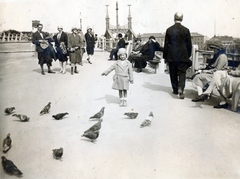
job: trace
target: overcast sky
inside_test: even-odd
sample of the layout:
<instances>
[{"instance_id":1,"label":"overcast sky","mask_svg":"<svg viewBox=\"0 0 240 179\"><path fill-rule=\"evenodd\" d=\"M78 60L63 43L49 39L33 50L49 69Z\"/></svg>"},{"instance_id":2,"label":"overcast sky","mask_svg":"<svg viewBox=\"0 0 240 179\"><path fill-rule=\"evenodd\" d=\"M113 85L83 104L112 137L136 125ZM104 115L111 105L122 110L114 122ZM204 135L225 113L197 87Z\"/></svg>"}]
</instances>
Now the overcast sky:
<instances>
[{"instance_id":1,"label":"overcast sky","mask_svg":"<svg viewBox=\"0 0 240 179\"><path fill-rule=\"evenodd\" d=\"M191 32L197 32L205 36L212 37L215 35L225 35L237 37L240 37L240 0L118 0L119 10L118 9L119 25L124 25L128 23L127 19L129 11L128 4L131 4L131 12L133 29L136 34L141 33L164 33L168 27L174 23L173 20L174 13L178 11L184 13L184 18L182 24L190 29ZM80 21L80 13L81 11L83 30L85 33L87 26L92 26L94 30L99 36L105 33L106 27L106 5L109 5L108 10L110 18L110 24L116 25L116 0L0 0L0 31L11 29L14 29L20 31L32 31L32 20L40 20L44 26L43 30L49 32L57 32L56 27L61 24L66 32L71 31L71 27L75 26L79 27Z\"/></svg>"}]
</instances>

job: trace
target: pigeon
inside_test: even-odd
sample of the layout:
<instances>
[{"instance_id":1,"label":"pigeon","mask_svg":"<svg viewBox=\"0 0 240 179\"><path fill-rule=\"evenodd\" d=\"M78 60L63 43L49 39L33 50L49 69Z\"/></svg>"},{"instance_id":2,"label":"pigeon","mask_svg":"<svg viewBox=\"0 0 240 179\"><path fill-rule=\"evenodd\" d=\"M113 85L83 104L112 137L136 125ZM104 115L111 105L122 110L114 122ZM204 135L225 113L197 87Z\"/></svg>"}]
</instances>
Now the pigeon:
<instances>
[{"instance_id":1,"label":"pigeon","mask_svg":"<svg viewBox=\"0 0 240 179\"><path fill-rule=\"evenodd\" d=\"M131 118L131 119L135 119L138 115L138 113L132 112L127 112L123 114L125 115Z\"/></svg>"},{"instance_id":2,"label":"pigeon","mask_svg":"<svg viewBox=\"0 0 240 179\"><path fill-rule=\"evenodd\" d=\"M19 177L23 174L15 165L12 161L7 159L7 158L3 156L1 157L2 159L2 165L5 172L9 174L18 176Z\"/></svg>"},{"instance_id":3,"label":"pigeon","mask_svg":"<svg viewBox=\"0 0 240 179\"><path fill-rule=\"evenodd\" d=\"M7 108L4 110L5 114L9 115L13 113L15 109L15 107L11 107Z\"/></svg>"},{"instance_id":4,"label":"pigeon","mask_svg":"<svg viewBox=\"0 0 240 179\"><path fill-rule=\"evenodd\" d=\"M61 158L63 154L63 148L62 147L58 149L53 149L52 152L53 150L53 154L55 158L56 159L61 159Z\"/></svg>"},{"instance_id":5,"label":"pigeon","mask_svg":"<svg viewBox=\"0 0 240 179\"><path fill-rule=\"evenodd\" d=\"M53 118L57 120L59 120L63 118L64 116L70 114L66 112L65 113L61 113L54 115L52 115Z\"/></svg>"},{"instance_id":6,"label":"pigeon","mask_svg":"<svg viewBox=\"0 0 240 179\"><path fill-rule=\"evenodd\" d=\"M41 115L45 114L49 112L51 106L51 102L49 102L42 110L40 113Z\"/></svg>"},{"instance_id":7,"label":"pigeon","mask_svg":"<svg viewBox=\"0 0 240 179\"><path fill-rule=\"evenodd\" d=\"M85 137L91 140L91 142L95 142L93 141L97 139L99 135L99 131L98 130L96 131L89 131L83 134L81 137Z\"/></svg>"},{"instance_id":8,"label":"pigeon","mask_svg":"<svg viewBox=\"0 0 240 179\"><path fill-rule=\"evenodd\" d=\"M101 129L101 124L103 120L101 119L99 119L99 121L87 130L83 133L85 134L91 131L93 131L91 132L97 131Z\"/></svg>"},{"instance_id":9,"label":"pigeon","mask_svg":"<svg viewBox=\"0 0 240 179\"><path fill-rule=\"evenodd\" d=\"M102 107L100 111L91 117L89 118L91 119L95 118L99 119L103 117L104 113L104 111L105 107Z\"/></svg>"},{"instance_id":10,"label":"pigeon","mask_svg":"<svg viewBox=\"0 0 240 179\"><path fill-rule=\"evenodd\" d=\"M11 143L12 145L12 141L10 137L10 132L5 139L3 141L3 152L6 153L8 152L8 149L9 151L12 146Z\"/></svg>"},{"instance_id":11,"label":"pigeon","mask_svg":"<svg viewBox=\"0 0 240 179\"><path fill-rule=\"evenodd\" d=\"M140 126L141 127L143 127L150 126L152 121L154 117L152 112L150 112L149 116L144 120Z\"/></svg>"},{"instance_id":12,"label":"pigeon","mask_svg":"<svg viewBox=\"0 0 240 179\"><path fill-rule=\"evenodd\" d=\"M11 116L15 116L20 119L21 122L25 122L29 121L30 118L28 116L21 114L14 114Z\"/></svg>"}]
</instances>

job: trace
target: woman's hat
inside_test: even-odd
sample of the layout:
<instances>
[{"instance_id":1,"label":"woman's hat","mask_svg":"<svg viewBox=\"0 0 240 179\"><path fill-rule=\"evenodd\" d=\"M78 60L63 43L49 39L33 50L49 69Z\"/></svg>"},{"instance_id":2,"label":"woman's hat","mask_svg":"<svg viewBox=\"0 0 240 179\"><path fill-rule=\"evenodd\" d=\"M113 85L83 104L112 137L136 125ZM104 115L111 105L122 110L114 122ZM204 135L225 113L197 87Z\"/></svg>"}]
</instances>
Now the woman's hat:
<instances>
[{"instance_id":1,"label":"woman's hat","mask_svg":"<svg viewBox=\"0 0 240 179\"><path fill-rule=\"evenodd\" d=\"M217 50L222 49L223 49L223 45L220 43L222 42L216 41L214 42L213 42L209 44L209 48L219 49Z\"/></svg>"},{"instance_id":2,"label":"woman's hat","mask_svg":"<svg viewBox=\"0 0 240 179\"><path fill-rule=\"evenodd\" d=\"M71 31L76 30L78 29L76 27L72 27Z\"/></svg>"},{"instance_id":3,"label":"woman's hat","mask_svg":"<svg viewBox=\"0 0 240 179\"><path fill-rule=\"evenodd\" d=\"M126 49L124 48L120 48L118 51L118 56L121 54L127 54Z\"/></svg>"}]
</instances>

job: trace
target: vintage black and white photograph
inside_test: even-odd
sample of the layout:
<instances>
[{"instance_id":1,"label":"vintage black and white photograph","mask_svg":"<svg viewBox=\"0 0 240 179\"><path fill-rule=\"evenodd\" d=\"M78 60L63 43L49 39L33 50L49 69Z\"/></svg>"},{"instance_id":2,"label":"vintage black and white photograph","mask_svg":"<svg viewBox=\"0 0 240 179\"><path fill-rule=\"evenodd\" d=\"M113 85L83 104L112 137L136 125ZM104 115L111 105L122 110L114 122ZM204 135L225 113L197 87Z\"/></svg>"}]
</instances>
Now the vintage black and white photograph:
<instances>
[{"instance_id":1,"label":"vintage black and white photograph","mask_svg":"<svg viewBox=\"0 0 240 179\"><path fill-rule=\"evenodd\" d=\"M240 21L239 0L114 0L0 0L0 127L1 157L0 178L51 179L200 179L240 179Z\"/></svg>"}]
</instances>

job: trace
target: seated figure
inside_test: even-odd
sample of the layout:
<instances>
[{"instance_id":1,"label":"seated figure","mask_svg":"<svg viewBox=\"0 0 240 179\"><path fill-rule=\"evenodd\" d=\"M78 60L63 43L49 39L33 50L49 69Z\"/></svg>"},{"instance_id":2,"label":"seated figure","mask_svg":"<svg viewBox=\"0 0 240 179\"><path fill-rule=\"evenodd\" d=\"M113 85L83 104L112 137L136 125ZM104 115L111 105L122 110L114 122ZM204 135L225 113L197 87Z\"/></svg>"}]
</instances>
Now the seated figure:
<instances>
[{"instance_id":1,"label":"seated figure","mask_svg":"<svg viewBox=\"0 0 240 179\"><path fill-rule=\"evenodd\" d=\"M240 97L240 64L237 69L232 71L222 71L224 70L216 71L214 74L211 82L209 86L206 91L201 95L206 96L204 95L209 96L213 91L215 87L219 93L219 94L222 99L222 101L213 108L228 108L227 98L228 99L232 98L232 110L235 111L237 110L238 104Z\"/></svg>"},{"instance_id":2,"label":"seated figure","mask_svg":"<svg viewBox=\"0 0 240 179\"><path fill-rule=\"evenodd\" d=\"M129 55L128 59L131 63L135 63L134 62L135 57L137 57L137 55L140 51L141 50L143 45L140 37L139 37L135 40L135 44L134 42L133 47L131 53Z\"/></svg>"},{"instance_id":3,"label":"seated figure","mask_svg":"<svg viewBox=\"0 0 240 179\"><path fill-rule=\"evenodd\" d=\"M155 51L163 51L163 49L157 41L156 41L154 36L150 36L148 42L145 43L142 47L140 51L136 52L134 56L130 59L128 60L135 63L134 66L135 68L139 68L137 70L138 74L140 72L142 72L142 68L145 68L147 63L146 62L146 61L153 60L155 53Z\"/></svg>"},{"instance_id":4,"label":"seated figure","mask_svg":"<svg viewBox=\"0 0 240 179\"><path fill-rule=\"evenodd\" d=\"M196 75L193 79L193 83L196 87L198 92L198 96L194 99L192 100L193 102L204 101L204 100L209 98L210 94L203 94L204 90L209 86L213 78L214 72L217 72L215 71L220 70L227 69L228 59L227 61L226 51L222 46L221 44L215 43L216 44L211 44L210 47L211 48L214 50L214 54L215 53L213 58L206 68L203 71L202 69L202 73Z\"/></svg>"}]
</instances>

